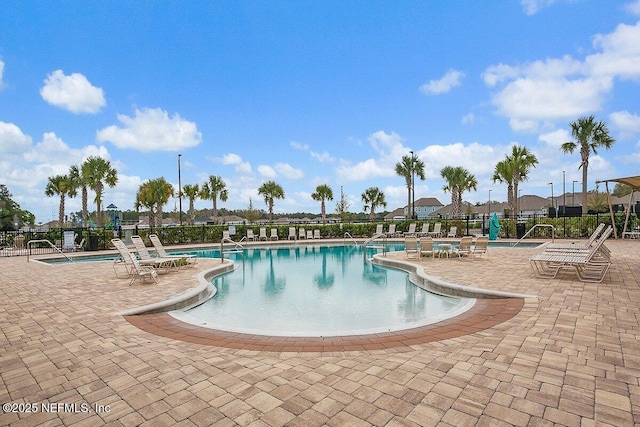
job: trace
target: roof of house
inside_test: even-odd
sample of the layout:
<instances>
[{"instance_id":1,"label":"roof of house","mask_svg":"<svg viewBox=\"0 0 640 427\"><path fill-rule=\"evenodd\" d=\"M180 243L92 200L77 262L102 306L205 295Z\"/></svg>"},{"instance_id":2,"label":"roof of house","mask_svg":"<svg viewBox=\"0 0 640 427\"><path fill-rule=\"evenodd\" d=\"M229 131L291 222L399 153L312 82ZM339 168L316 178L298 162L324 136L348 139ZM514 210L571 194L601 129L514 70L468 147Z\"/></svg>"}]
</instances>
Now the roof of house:
<instances>
[{"instance_id":1,"label":"roof of house","mask_svg":"<svg viewBox=\"0 0 640 427\"><path fill-rule=\"evenodd\" d=\"M415 200L415 207L432 206L436 207L441 206L439 207L444 206L437 198L431 197L424 197L417 200Z\"/></svg>"}]
</instances>

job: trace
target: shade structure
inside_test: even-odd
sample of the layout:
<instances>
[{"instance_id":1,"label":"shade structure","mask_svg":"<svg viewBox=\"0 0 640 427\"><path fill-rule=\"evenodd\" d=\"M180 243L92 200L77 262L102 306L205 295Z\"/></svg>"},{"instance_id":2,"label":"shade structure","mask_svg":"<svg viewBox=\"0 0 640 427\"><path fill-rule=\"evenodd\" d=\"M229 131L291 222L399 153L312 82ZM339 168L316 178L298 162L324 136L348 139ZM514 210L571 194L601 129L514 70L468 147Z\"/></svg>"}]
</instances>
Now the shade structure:
<instances>
[{"instance_id":1,"label":"shade structure","mask_svg":"<svg viewBox=\"0 0 640 427\"><path fill-rule=\"evenodd\" d=\"M606 187L611 220L613 227L613 234L615 239L619 238L618 237L618 231L615 223L615 219L613 209L610 198L608 183L611 182L615 182L623 184L628 185L632 190L629 197L629 202L627 206L625 221L622 230L622 234L627 229L629 221L629 217L633 200L633 195L636 190L640 189L640 175L627 177L602 180L596 181L596 184L604 182Z\"/></svg>"}]
</instances>

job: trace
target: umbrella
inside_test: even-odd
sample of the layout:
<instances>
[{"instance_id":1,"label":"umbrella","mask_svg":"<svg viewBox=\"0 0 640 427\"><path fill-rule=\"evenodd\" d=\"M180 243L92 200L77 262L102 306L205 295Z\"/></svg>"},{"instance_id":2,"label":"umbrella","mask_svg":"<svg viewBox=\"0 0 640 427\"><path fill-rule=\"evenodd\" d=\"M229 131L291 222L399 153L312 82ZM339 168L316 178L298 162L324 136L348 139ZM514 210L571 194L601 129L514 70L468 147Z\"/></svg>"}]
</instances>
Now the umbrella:
<instances>
[{"instance_id":1,"label":"umbrella","mask_svg":"<svg viewBox=\"0 0 640 427\"><path fill-rule=\"evenodd\" d=\"M493 215L490 220L489 227L489 240L496 240L498 236L500 229L500 224L496 213L493 213Z\"/></svg>"}]
</instances>

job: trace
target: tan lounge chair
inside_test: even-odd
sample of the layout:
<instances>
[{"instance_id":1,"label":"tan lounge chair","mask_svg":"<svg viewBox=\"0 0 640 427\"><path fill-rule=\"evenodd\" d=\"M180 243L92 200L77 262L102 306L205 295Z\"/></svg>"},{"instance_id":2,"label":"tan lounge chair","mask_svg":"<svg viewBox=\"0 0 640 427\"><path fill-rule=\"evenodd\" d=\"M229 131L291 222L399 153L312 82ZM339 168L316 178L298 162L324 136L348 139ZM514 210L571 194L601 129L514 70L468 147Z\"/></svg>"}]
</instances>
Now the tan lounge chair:
<instances>
[{"instance_id":1,"label":"tan lounge chair","mask_svg":"<svg viewBox=\"0 0 640 427\"><path fill-rule=\"evenodd\" d=\"M115 238L110 240L114 246L119 253L120 258L115 260L113 266L116 277L121 278L116 267L120 265L124 266L126 273L126 277L131 277L135 270L130 258L131 252L121 239ZM152 261L149 262L145 261L140 261L139 264L144 265L149 265L153 266L155 263Z\"/></svg>"},{"instance_id":2,"label":"tan lounge chair","mask_svg":"<svg viewBox=\"0 0 640 427\"><path fill-rule=\"evenodd\" d=\"M147 248L144 242L140 236L136 235L131 236L131 240L137 252L138 256L140 260L147 264L152 264L156 269L160 269L161 271L168 272L172 268L179 269L178 264L175 259L171 258L152 257Z\"/></svg>"},{"instance_id":3,"label":"tan lounge chair","mask_svg":"<svg viewBox=\"0 0 640 427\"><path fill-rule=\"evenodd\" d=\"M426 222L422 224L422 228L421 229L417 234L417 236L421 237L425 237L429 235L429 230L430 224L427 222Z\"/></svg>"},{"instance_id":4,"label":"tan lounge chair","mask_svg":"<svg viewBox=\"0 0 640 427\"><path fill-rule=\"evenodd\" d=\"M415 258L419 258L418 245L418 241L416 237L405 237L405 253L408 259L409 258L413 257Z\"/></svg>"},{"instance_id":5,"label":"tan lounge chair","mask_svg":"<svg viewBox=\"0 0 640 427\"><path fill-rule=\"evenodd\" d=\"M473 241L473 237L469 236L464 236L466 237L462 237L460 241L459 246L455 251L459 258L461 258L465 256L469 256L471 253L471 245Z\"/></svg>"},{"instance_id":6,"label":"tan lounge chair","mask_svg":"<svg viewBox=\"0 0 640 427\"><path fill-rule=\"evenodd\" d=\"M442 226L440 222L436 223L435 223L433 231L428 234L432 237L440 237L441 235L441 226Z\"/></svg>"},{"instance_id":7,"label":"tan lounge chair","mask_svg":"<svg viewBox=\"0 0 640 427\"><path fill-rule=\"evenodd\" d=\"M376 230L374 235L382 235L383 233L383 224L377 224L376 226Z\"/></svg>"},{"instance_id":8,"label":"tan lounge chair","mask_svg":"<svg viewBox=\"0 0 640 427\"><path fill-rule=\"evenodd\" d=\"M488 247L488 237L486 236L481 236L476 239L475 244L472 249L471 254L475 258L473 259L478 258L487 253Z\"/></svg>"},{"instance_id":9,"label":"tan lounge chair","mask_svg":"<svg viewBox=\"0 0 640 427\"><path fill-rule=\"evenodd\" d=\"M455 238L457 235L457 226L451 226L449 232L447 233L447 237L450 238Z\"/></svg>"},{"instance_id":10,"label":"tan lounge chair","mask_svg":"<svg viewBox=\"0 0 640 427\"><path fill-rule=\"evenodd\" d=\"M132 269L131 279L129 285L130 286L134 284L136 280L140 278L144 281L147 277L151 277L155 281L156 285L159 281L158 275L156 270L153 266L147 265L141 265L137 258L133 253L129 253Z\"/></svg>"},{"instance_id":11,"label":"tan lounge chair","mask_svg":"<svg viewBox=\"0 0 640 427\"><path fill-rule=\"evenodd\" d=\"M410 223L408 231L404 233L405 238L406 237L411 236L415 236L416 232L416 223L414 222L412 223Z\"/></svg>"},{"instance_id":12,"label":"tan lounge chair","mask_svg":"<svg viewBox=\"0 0 640 427\"><path fill-rule=\"evenodd\" d=\"M434 256L433 239L430 237L421 237L420 240L420 257L426 256L427 255L431 255L431 258L434 258Z\"/></svg>"},{"instance_id":13,"label":"tan lounge chair","mask_svg":"<svg viewBox=\"0 0 640 427\"><path fill-rule=\"evenodd\" d=\"M386 233L387 237L395 237L397 236L396 229L396 225L397 224L393 223L389 225L389 229Z\"/></svg>"}]
</instances>

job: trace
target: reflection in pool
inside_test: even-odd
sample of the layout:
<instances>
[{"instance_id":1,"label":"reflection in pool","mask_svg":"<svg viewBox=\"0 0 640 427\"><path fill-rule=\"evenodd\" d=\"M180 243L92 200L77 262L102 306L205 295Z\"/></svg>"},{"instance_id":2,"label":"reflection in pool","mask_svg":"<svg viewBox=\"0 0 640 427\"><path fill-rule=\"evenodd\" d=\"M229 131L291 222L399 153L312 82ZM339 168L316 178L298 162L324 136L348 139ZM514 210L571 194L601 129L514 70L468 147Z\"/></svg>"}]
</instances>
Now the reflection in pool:
<instances>
[{"instance_id":1,"label":"reflection in pool","mask_svg":"<svg viewBox=\"0 0 640 427\"><path fill-rule=\"evenodd\" d=\"M233 254L238 267L235 271L213 279L217 292L213 298L199 306L185 312L171 312L176 318L194 324L222 330L268 335L309 336L327 336L360 334L401 330L436 322L459 314L472 306L473 300L434 295L413 285L406 272L377 266L365 261L362 247L305 245L287 247L246 249L244 258L239 254ZM376 250L367 250L367 256L371 257Z\"/></svg>"}]
</instances>

